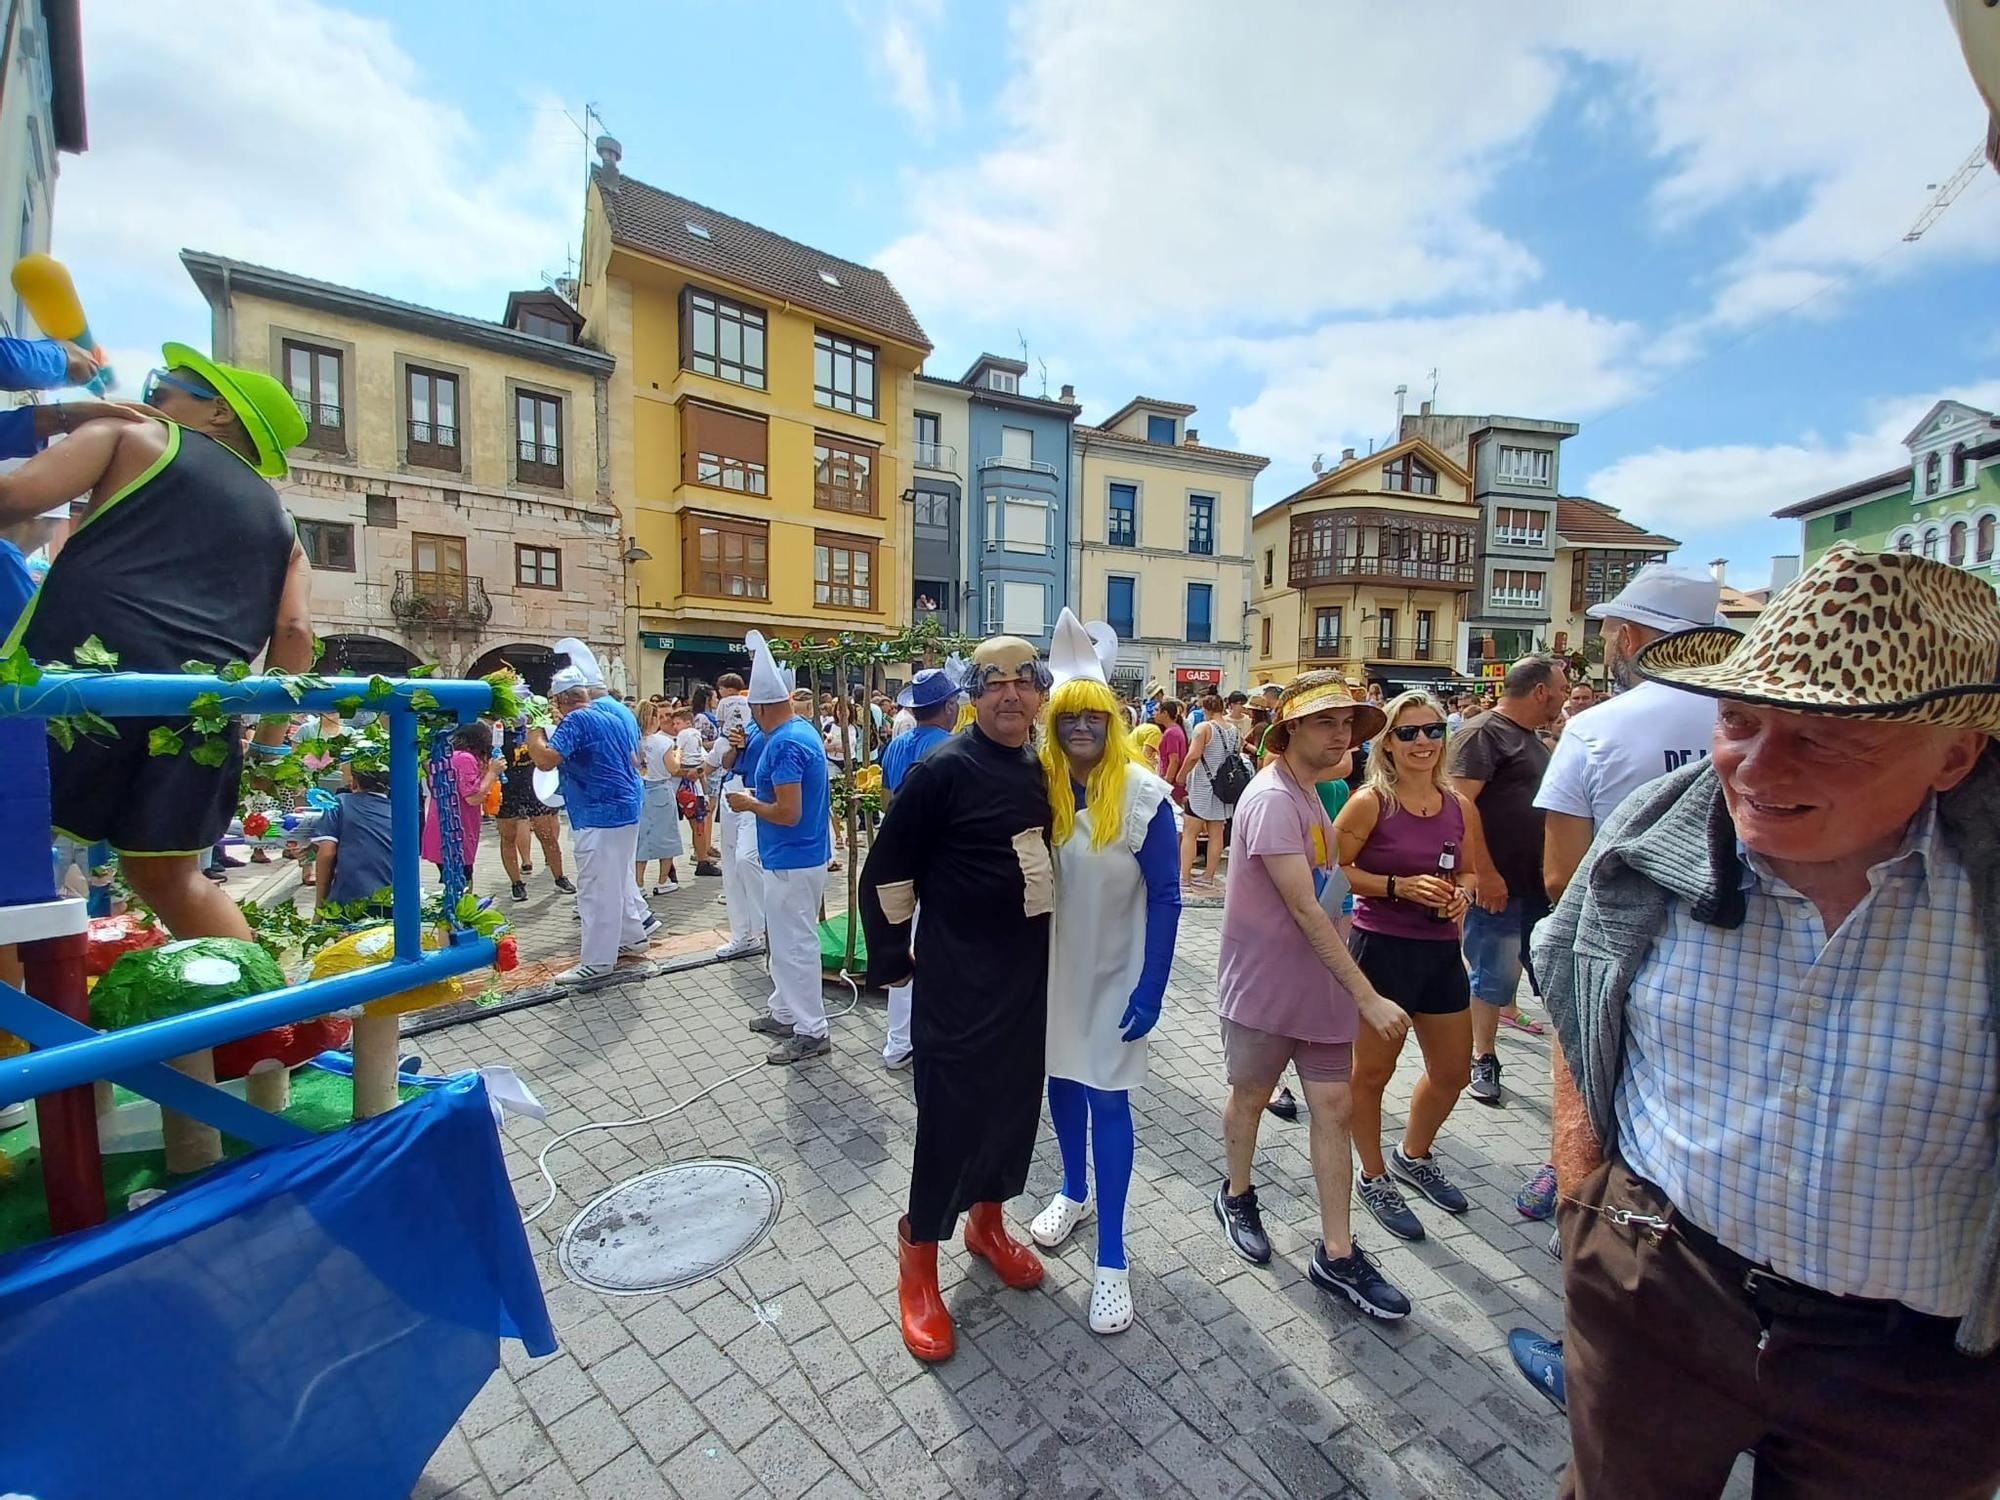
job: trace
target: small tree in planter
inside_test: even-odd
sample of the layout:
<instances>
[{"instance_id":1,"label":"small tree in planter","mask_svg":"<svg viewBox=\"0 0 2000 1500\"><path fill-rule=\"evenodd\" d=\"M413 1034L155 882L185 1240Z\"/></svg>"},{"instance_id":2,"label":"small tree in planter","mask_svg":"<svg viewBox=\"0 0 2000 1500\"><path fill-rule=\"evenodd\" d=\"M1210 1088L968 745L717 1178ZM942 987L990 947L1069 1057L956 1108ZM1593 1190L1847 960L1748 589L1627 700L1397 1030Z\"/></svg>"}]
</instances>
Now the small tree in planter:
<instances>
[{"instance_id":1,"label":"small tree in planter","mask_svg":"<svg viewBox=\"0 0 2000 1500\"><path fill-rule=\"evenodd\" d=\"M923 618L894 635L885 637L843 632L832 637L772 638L767 642L775 660L794 671L800 684L810 688L816 710L824 684L836 688L844 699L858 685L868 700L885 689L890 664L941 665L950 653L970 651L972 639L947 630L935 616ZM856 736L843 736L837 770L830 776L830 803L845 829L849 855L844 865L848 898L843 934L838 936L841 969L852 972L859 945L858 900L858 834L864 816L882 812L879 758L881 736L865 707ZM822 938L832 935L822 907Z\"/></svg>"}]
</instances>

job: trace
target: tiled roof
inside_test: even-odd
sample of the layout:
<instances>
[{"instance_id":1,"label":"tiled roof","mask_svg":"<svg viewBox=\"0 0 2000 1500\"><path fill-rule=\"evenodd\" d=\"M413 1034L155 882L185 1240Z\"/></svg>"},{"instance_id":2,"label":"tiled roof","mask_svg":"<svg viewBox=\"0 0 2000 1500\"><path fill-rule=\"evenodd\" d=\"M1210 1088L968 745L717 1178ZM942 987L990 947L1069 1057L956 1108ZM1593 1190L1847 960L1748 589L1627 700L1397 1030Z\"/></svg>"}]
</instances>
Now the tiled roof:
<instances>
[{"instance_id":1,"label":"tiled roof","mask_svg":"<svg viewBox=\"0 0 2000 1500\"><path fill-rule=\"evenodd\" d=\"M1111 430L1107 427L1097 427L1079 423L1073 428L1076 434L1089 440L1125 444L1139 450L1151 450L1157 452L1178 452L1242 463L1255 464L1260 469L1269 465L1270 458L1199 444L1180 443L1172 446L1150 442L1146 439Z\"/></svg>"},{"instance_id":2,"label":"tiled roof","mask_svg":"<svg viewBox=\"0 0 2000 1500\"><path fill-rule=\"evenodd\" d=\"M1858 500L1881 491L1902 488L1913 483L1911 466L1907 463L1869 478L1817 495L1772 512L1774 518L1798 518L1829 505L1852 499Z\"/></svg>"},{"instance_id":3,"label":"tiled roof","mask_svg":"<svg viewBox=\"0 0 2000 1500\"><path fill-rule=\"evenodd\" d=\"M600 167L592 172L608 213L614 241L699 272L710 273L928 351L932 344L897 290L884 273L802 244L713 209ZM708 231L705 237L688 231L690 222ZM821 272L831 273L839 285L829 284Z\"/></svg>"},{"instance_id":4,"label":"tiled roof","mask_svg":"<svg viewBox=\"0 0 2000 1500\"><path fill-rule=\"evenodd\" d=\"M1137 396L1106 418L1103 426L1111 427L1135 410L1144 407L1183 417L1193 415L1198 408L1191 404L1144 396Z\"/></svg>"},{"instance_id":5,"label":"tiled roof","mask_svg":"<svg viewBox=\"0 0 2000 1500\"><path fill-rule=\"evenodd\" d=\"M1560 536L1571 543L1671 549L1680 546L1679 540L1650 532L1621 518L1615 508L1583 497L1557 497L1556 530Z\"/></svg>"},{"instance_id":6,"label":"tiled roof","mask_svg":"<svg viewBox=\"0 0 2000 1500\"><path fill-rule=\"evenodd\" d=\"M1760 613L1765 606L1766 601L1749 592L1724 584L1720 588L1718 612L1728 615L1747 615Z\"/></svg>"}]
</instances>

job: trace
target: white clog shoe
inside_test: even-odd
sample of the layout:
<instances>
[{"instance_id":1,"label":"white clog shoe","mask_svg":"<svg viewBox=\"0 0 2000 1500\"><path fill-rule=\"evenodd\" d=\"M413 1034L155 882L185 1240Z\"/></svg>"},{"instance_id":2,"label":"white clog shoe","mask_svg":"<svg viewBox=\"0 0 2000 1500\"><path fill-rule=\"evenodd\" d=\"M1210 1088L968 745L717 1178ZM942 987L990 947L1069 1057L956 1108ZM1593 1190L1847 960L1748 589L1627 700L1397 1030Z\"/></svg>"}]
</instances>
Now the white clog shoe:
<instances>
[{"instance_id":1,"label":"white clog shoe","mask_svg":"<svg viewBox=\"0 0 2000 1500\"><path fill-rule=\"evenodd\" d=\"M1129 1269L1098 1266L1089 1309L1089 1326L1095 1334L1108 1335L1123 1331L1131 1325L1134 1317L1134 1305L1129 1286Z\"/></svg>"},{"instance_id":2,"label":"white clog shoe","mask_svg":"<svg viewBox=\"0 0 2000 1500\"><path fill-rule=\"evenodd\" d=\"M1039 1246L1050 1249L1060 1246L1078 1226L1094 1215L1092 1202L1072 1200L1059 1192L1047 1207L1029 1225L1031 1236Z\"/></svg>"}]
</instances>

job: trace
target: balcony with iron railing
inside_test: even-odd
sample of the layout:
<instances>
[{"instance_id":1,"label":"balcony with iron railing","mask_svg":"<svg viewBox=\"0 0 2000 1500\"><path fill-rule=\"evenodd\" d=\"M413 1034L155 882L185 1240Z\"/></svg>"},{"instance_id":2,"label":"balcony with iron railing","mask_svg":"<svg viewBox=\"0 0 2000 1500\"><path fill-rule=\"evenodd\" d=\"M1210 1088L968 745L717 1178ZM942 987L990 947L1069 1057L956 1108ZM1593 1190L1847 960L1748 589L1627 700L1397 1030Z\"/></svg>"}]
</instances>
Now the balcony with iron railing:
<instances>
[{"instance_id":1,"label":"balcony with iron railing","mask_svg":"<svg viewBox=\"0 0 2000 1500\"><path fill-rule=\"evenodd\" d=\"M563 454L560 445L538 443L529 439L517 439L516 456L516 477L520 482L553 488L561 488L563 484Z\"/></svg>"},{"instance_id":2,"label":"balcony with iron railing","mask_svg":"<svg viewBox=\"0 0 2000 1500\"><path fill-rule=\"evenodd\" d=\"M455 425L412 419L406 426L407 443L406 448L408 461L416 464L457 469L459 462L459 434Z\"/></svg>"},{"instance_id":3,"label":"balcony with iron railing","mask_svg":"<svg viewBox=\"0 0 2000 1500\"><path fill-rule=\"evenodd\" d=\"M916 467L951 473L958 472L958 450L955 444L919 441L914 446L914 462Z\"/></svg>"},{"instance_id":4,"label":"balcony with iron railing","mask_svg":"<svg viewBox=\"0 0 2000 1500\"><path fill-rule=\"evenodd\" d=\"M1023 492L1053 495L1059 489L1061 474L1055 466L1043 460L1014 458L1003 455L991 455L978 462L979 486L985 493L1006 488Z\"/></svg>"},{"instance_id":5,"label":"balcony with iron railing","mask_svg":"<svg viewBox=\"0 0 2000 1500\"><path fill-rule=\"evenodd\" d=\"M1354 641L1353 636L1329 635L1315 635L1301 639L1299 649L1299 658L1303 661L1343 661L1351 658Z\"/></svg>"},{"instance_id":6,"label":"balcony with iron railing","mask_svg":"<svg viewBox=\"0 0 2000 1500\"><path fill-rule=\"evenodd\" d=\"M477 630L490 622L494 607L481 579L461 573L409 570L397 570L389 612L404 625L455 630Z\"/></svg>"},{"instance_id":7,"label":"balcony with iron railing","mask_svg":"<svg viewBox=\"0 0 2000 1500\"><path fill-rule=\"evenodd\" d=\"M1443 660L1445 654L1433 636L1398 636L1394 637L1364 636L1362 640L1362 658L1368 662L1418 663Z\"/></svg>"}]
</instances>

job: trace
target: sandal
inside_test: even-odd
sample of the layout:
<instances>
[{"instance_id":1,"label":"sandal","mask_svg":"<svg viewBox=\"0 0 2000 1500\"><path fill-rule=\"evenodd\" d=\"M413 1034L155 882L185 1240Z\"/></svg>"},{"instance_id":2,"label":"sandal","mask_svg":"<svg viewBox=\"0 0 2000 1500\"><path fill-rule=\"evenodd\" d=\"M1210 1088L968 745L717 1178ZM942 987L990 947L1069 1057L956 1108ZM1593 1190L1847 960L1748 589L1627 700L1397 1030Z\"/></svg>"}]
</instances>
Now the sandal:
<instances>
[{"instance_id":1,"label":"sandal","mask_svg":"<svg viewBox=\"0 0 2000 1500\"><path fill-rule=\"evenodd\" d=\"M1052 1249L1061 1245L1077 1226L1093 1216L1094 1208L1088 1200L1078 1202L1059 1192L1047 1207L1029 1223L1031 1237L1042 1247Z\"/></svg>"},{"instance_id":2,"label":"sandal","mask_svg":"<svg viewBox=\"0 0 2000 1500\"><path fill-rule=\"evenodd\" d=\"M1546 1034L1546 1026L1544 1022L1530 1018L1526 1019L1503 1012L1500 1017L1502 1023L1526 1034L1539 1037Z\"/></svg>"},{"instance_id":3,"label":"sandal","mask_svg":"<svg viewBox=\"0 0 2000 1500\"><path fill-rule=\"evenodd\" d=\"M1098 1266L1089 1308L1089 1325L1093 1332L1102 1335L1116 1334L1130 1327L1134 1316L1134 1306L1129 1287L1129 1269Z\"/></svg>"}]
</instances>

